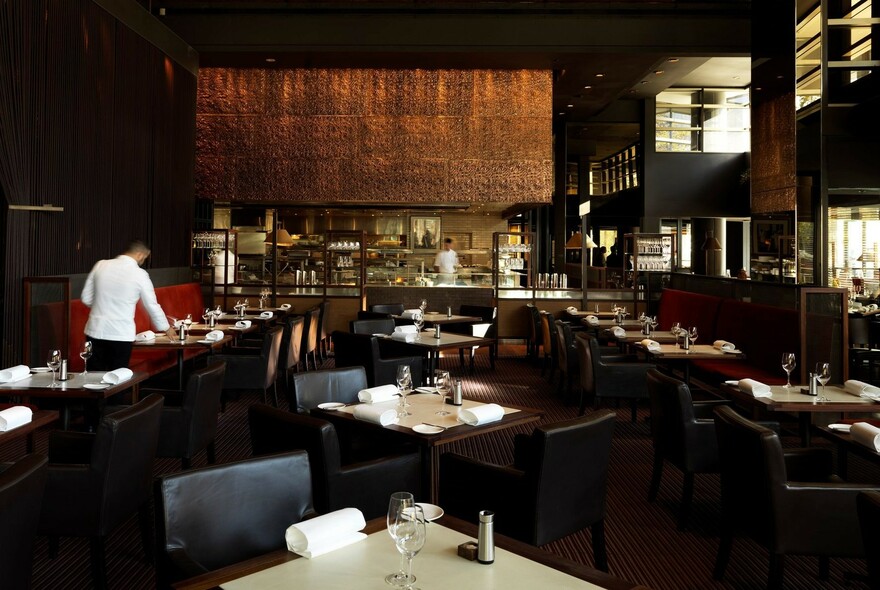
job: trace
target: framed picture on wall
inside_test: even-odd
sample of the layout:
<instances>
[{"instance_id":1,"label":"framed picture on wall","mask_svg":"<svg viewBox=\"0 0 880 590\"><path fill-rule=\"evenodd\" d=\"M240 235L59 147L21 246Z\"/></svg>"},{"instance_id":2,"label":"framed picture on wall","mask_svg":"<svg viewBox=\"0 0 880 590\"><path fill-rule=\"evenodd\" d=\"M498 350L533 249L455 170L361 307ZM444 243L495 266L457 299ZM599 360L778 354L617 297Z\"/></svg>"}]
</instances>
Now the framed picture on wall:
<instances>
[{"instance_id":1,"label":"framed picture on wall","mask_svg":"<svg viewBox=\"0 0 880 590\"><path fill-rule=\"evenodd\" d=\"M778 253L780 248L780 238L788 234L788 222L785 220L755 220L752 222L753 228L753 243L754 251L758 253Z\"/></svg>"},{"instance_id":2,"label":"framed picture on wall","mask_svg":"<svg viewBox=\"0 0 880 590\"><path fill-rule=\"evenodd\" d=\"M440 241L441 231L441 217L432 217L410 216L410 232L409 236L410 244L410 248L416 251L433 251L438 249Z\"/></svg>"}]
</instances>

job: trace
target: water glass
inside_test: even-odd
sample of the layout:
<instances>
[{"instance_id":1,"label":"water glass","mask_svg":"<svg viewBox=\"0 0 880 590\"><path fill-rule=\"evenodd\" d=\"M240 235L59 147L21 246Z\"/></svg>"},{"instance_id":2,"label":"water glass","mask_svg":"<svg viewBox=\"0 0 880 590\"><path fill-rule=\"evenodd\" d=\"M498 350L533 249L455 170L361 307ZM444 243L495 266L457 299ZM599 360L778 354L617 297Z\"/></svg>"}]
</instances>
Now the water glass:
<instances>
[{"instance_id":1,"label":"water glass","mask_svg":"<svg viewBox=\"0 0 880 590\"><path fill-rule=\"evenodd\" d=\"M88 360L92 355L92 343L90 340L86 340L83 344L81 351L79 353L80 358L83 360L84 364L83 375L85 376L87 373L87 364Z\"/></svg>"},{"instance_id":2,"label":"water glass","mask_svg":"<svg viewBox=\"0 0 880 590\"><path fill-rule=\"evenodd\" d=\"M825 387L831 377L830 363L826 362L820 362L816 364L815 371L816 379L822 386L822 392L817 401L829 401L825 395Z\"/></svg>"},{"instance_id":3,"label":"water glass","mask_svg":"<svg viewBox=\"0 0 880 590\"><path fill-rule=\"evenodd\" d=\"M790 376L792 372L796 366L796 358L795 353L786 352L782 354L781 363L783 369L787 375L787 381L784 387L787 388L791 388Z\"/></svg>"},{"instance_id":4,"label":"water glass","mask_svg":"<svg viewBox=\"0 0 880 590\"><path fill-rule=\"evenodd\" d=\"M47 359L47 366L52 370L53 378L51 388L57 387L56 376L57 372L61 365L62 360L61 355L61 351L57 349L53 349L49 351Z\"/></svg>"},{"instance_id":5,"label":"water glass","mask_svg":"<svg viewBox=\"0 0 880 590\"><path fill-rule=\"evenodd\" d=\"M397 540L399 515L413 509L415 505L413 494L408 492L395 492L390 497L386 521L388 533L397 545ZM402 553L399 570L385 577L385 581L389 584L395 586L403 587L415 581L415 578L410 579L410 574L407 570L407 566L405 561L405 557Z\"/></svg>"},{"instance_id":6,"label":"water glass","mask_svg":"<svg viewBox=\"0 0 880 590\"><path fill-rule=\"evenodd\" d=\"M424 546L426 539L426 522L423 509L420 505L414 505L410 508L398 511L396 520L394 524L395 532L394 536L396 547L406 561L406 582L404 586L405 590L419 590L411 586L416 579L412 574L412 561Z\"/></svg>"},{"instance_id":7,"label":"water glass","mask_svg":"<svg viewBox=\"0 0 880 590\"><path fill-rule=\"evenodd\" d=\"M451 391L452 385L449 371L437 369L439 370L435 370L434 379L434 384L436 387L440 402L440 410L435 412L436 415L445 416L451 413L445 409L445 403L446 397Z\"/></svg>"},{"instance_id":8,"label":"water glass","mask_svg":"<svg viewBox=\"0 0 880 590\"><path fill-rule=\"evenodd\" d=\"M410 365L398 365L396 380L399 390L401 399L398 410L398 417L403 417L411 415L406 409L409 405L406 400L406 397L412 384L412 379L410 367Z\"/></svg>"}]
</instances>

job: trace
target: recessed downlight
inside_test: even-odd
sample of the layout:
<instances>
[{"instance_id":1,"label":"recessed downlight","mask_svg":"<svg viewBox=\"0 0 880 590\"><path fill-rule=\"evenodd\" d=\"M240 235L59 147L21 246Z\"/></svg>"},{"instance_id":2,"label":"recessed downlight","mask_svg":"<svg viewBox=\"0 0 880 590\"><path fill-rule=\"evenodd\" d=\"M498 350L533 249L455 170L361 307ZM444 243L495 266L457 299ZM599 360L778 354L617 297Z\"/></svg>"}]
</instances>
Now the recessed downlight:
<instances>
[{"instance_id":1,"label":"recessed downlight","mask_svg":"<svg viewBox=\"0 0 880 590\"><path fill-rule=\"evenodd\" d=\"M268 63L275 63L277 59L269 57L271 58L265 58L265 62Z\"/></svg>"}]
</instances>

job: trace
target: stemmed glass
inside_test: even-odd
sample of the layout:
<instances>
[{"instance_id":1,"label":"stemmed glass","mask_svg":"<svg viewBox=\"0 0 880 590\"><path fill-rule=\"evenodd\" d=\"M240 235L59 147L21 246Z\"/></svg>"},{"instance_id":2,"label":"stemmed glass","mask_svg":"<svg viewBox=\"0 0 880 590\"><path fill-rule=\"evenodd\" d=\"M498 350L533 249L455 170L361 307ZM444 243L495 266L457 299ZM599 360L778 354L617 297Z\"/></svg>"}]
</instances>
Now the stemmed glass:
<instances>
[{"instance_id":1,"label":"stemmed glass","mask_svg":"<svg viewBox=\"0 0 880 590\"><path fill-rule=\"evenodd\" d=\"M412 560L424 546L426 539L426 523L423 508L417 504L412 507L398 511L394 526L395 530L394 538L397 549L406 560L406 581L404 586L405 590L418 590L411 585L415 582L415 578L412 574Z\"/></svg>"},{"instance_id":2,"label":"stemmed glass","mask_svg":"<svg viewBox=\"0 0 880 590\"><path fill-rule=\"evenodd\" d=\"M655 331L659 324L659 321L657 320L657 316L651 316L648 318L648 322L652 333Z\"/></svg>"},{"instance_id":3,"label":"stemmed glass","mask_svg":"<svg viewBox=\"0 0 880 590\"><path fill-rule=\"evenodd\" d=\"M398 417L403 417L411 415L406 409L409 405L406 400L407 393L412 384L412 379L410 367L410 365L398 365L396 380L400 393L401 398L398 410Z\"/></svg>"},{"instance_id":4,"label":"stemmed glass","mask_svg":"<svg viewBox=\"0 0 880 590\"><path fill-rule=\"evenodd\" d=\"M790 376L792 371L796 368L796 358L795 353L786 352L782 354L781 363L783 369L787 375L787 383L783 386L786 388L791 388Z\"/></svg>"},{"instance_id":5,"label":"stemmed glass","mask_svg":"<svg viewBox=\"0 0 880 590\"><path fill-rule=\"evenodd\" d=\"M451 413L445 409L445 403L446 397L450 392L451 388L450 375L447 370L435 370L434 381L440 400L440 410L435 412L435 415L445 416Z\"/></svg>"},{"instance_id":6,"label":"stemmed glass","mask_svg":"<svg viewBox=\"0 0 880 590\"><path fill-rule=\"evenodd\" d=\"M415 506L413 494L408 492L395 492L390 497L387 515L387 529L396 546L398 530L397 525L399 519L398 515L407 511L411 511ZM401 554L400 568L397 572L390 574L385 577L385 581L389 584L395 586L404 586L412 583L415 579L411 580L404 561L405 557Z\"/></svg>"},{"instance_id":7,"label":"stemmed glass","mask_svg":"<svg viewBox=\"0 0 880 590\"><path fill-rule=\"evenodd\" d=\"M81 351L79 353L80 358L83 360L84 364L83 375L85 376L87 373L87 364L88 360L92 355L92 342L89 340L85 340L83 344Z\"/></svg>"},{"instance_id":8,"label":"stemmed glass","mask_svg":"<svg viewBox=\"0 0 880 590\"><path fill-rule=\"evenodd\" d=\"M61 365L61 351L57 349L53 349L49 351L47 359L47 366L52 370L53 378L51 388L57 387L56 374Z\"/></svg>"},{"instance_id":9,"label":"stemmed glass","mask_svg":"<svg viewBox=\"0 0 880 590\"><path fill-rule=\"evenodd\" d=\"M693 325L690 329L688 333L691 345L695 345L699 336L697 327ZM690 352L690 347L687 351Z\"/></svg>"},{"instance_id":10,"label":"stemmed glass","mask_svg":"<svg viewBox=\"0 0 880 590\"><path fill-rule=\"evenodd\" d=\"M821 362L816 364L815 373L815 378L822 386L822 391L821 395L818 399L818 401L829 401L825 396L825 387L831 377L831 372L830 363L826 362Z\"/></svg>"},{"instance_id":11,"label":"stemmed glass","mask_svg":"<svg viewBox=\"0 0 880 590\"><path fill-rule=\"evenodd\" d=\"M428 304L427 300L423 299L420 302L419 308L423 314L427 311Z\"/></svg>"},{"instance_id":12,"label":"stemmed glass","mask_svg":"<svg viewBox=\"0 0 880 590\"><path fill-rule=\"evenodd\" d=\"M413 314L413 323L416 328L417 332L416 338L421 339L421 335L424 325L424 321L423 312Z\"/></svg>"}]
</instances>

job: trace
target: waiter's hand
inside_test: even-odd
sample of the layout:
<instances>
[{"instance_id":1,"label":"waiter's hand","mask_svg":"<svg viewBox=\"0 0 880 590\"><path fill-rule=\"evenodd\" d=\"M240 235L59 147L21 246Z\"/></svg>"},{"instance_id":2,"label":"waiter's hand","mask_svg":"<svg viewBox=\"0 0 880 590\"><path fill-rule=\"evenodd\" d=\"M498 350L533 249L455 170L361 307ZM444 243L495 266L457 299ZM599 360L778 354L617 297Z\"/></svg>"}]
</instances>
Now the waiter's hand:
<instances>
[{"instance_id":1,"label":"waiter's hand","mask_svg":"<svg viewBox=\"0 0 880 590\"><path fill-rule=\"evenodd\" d=\"M174 327L170 326L166 331L165 333L167 337L171 340L177 340L178 338L178 334Z\"/></svg>"}]
</instances>

